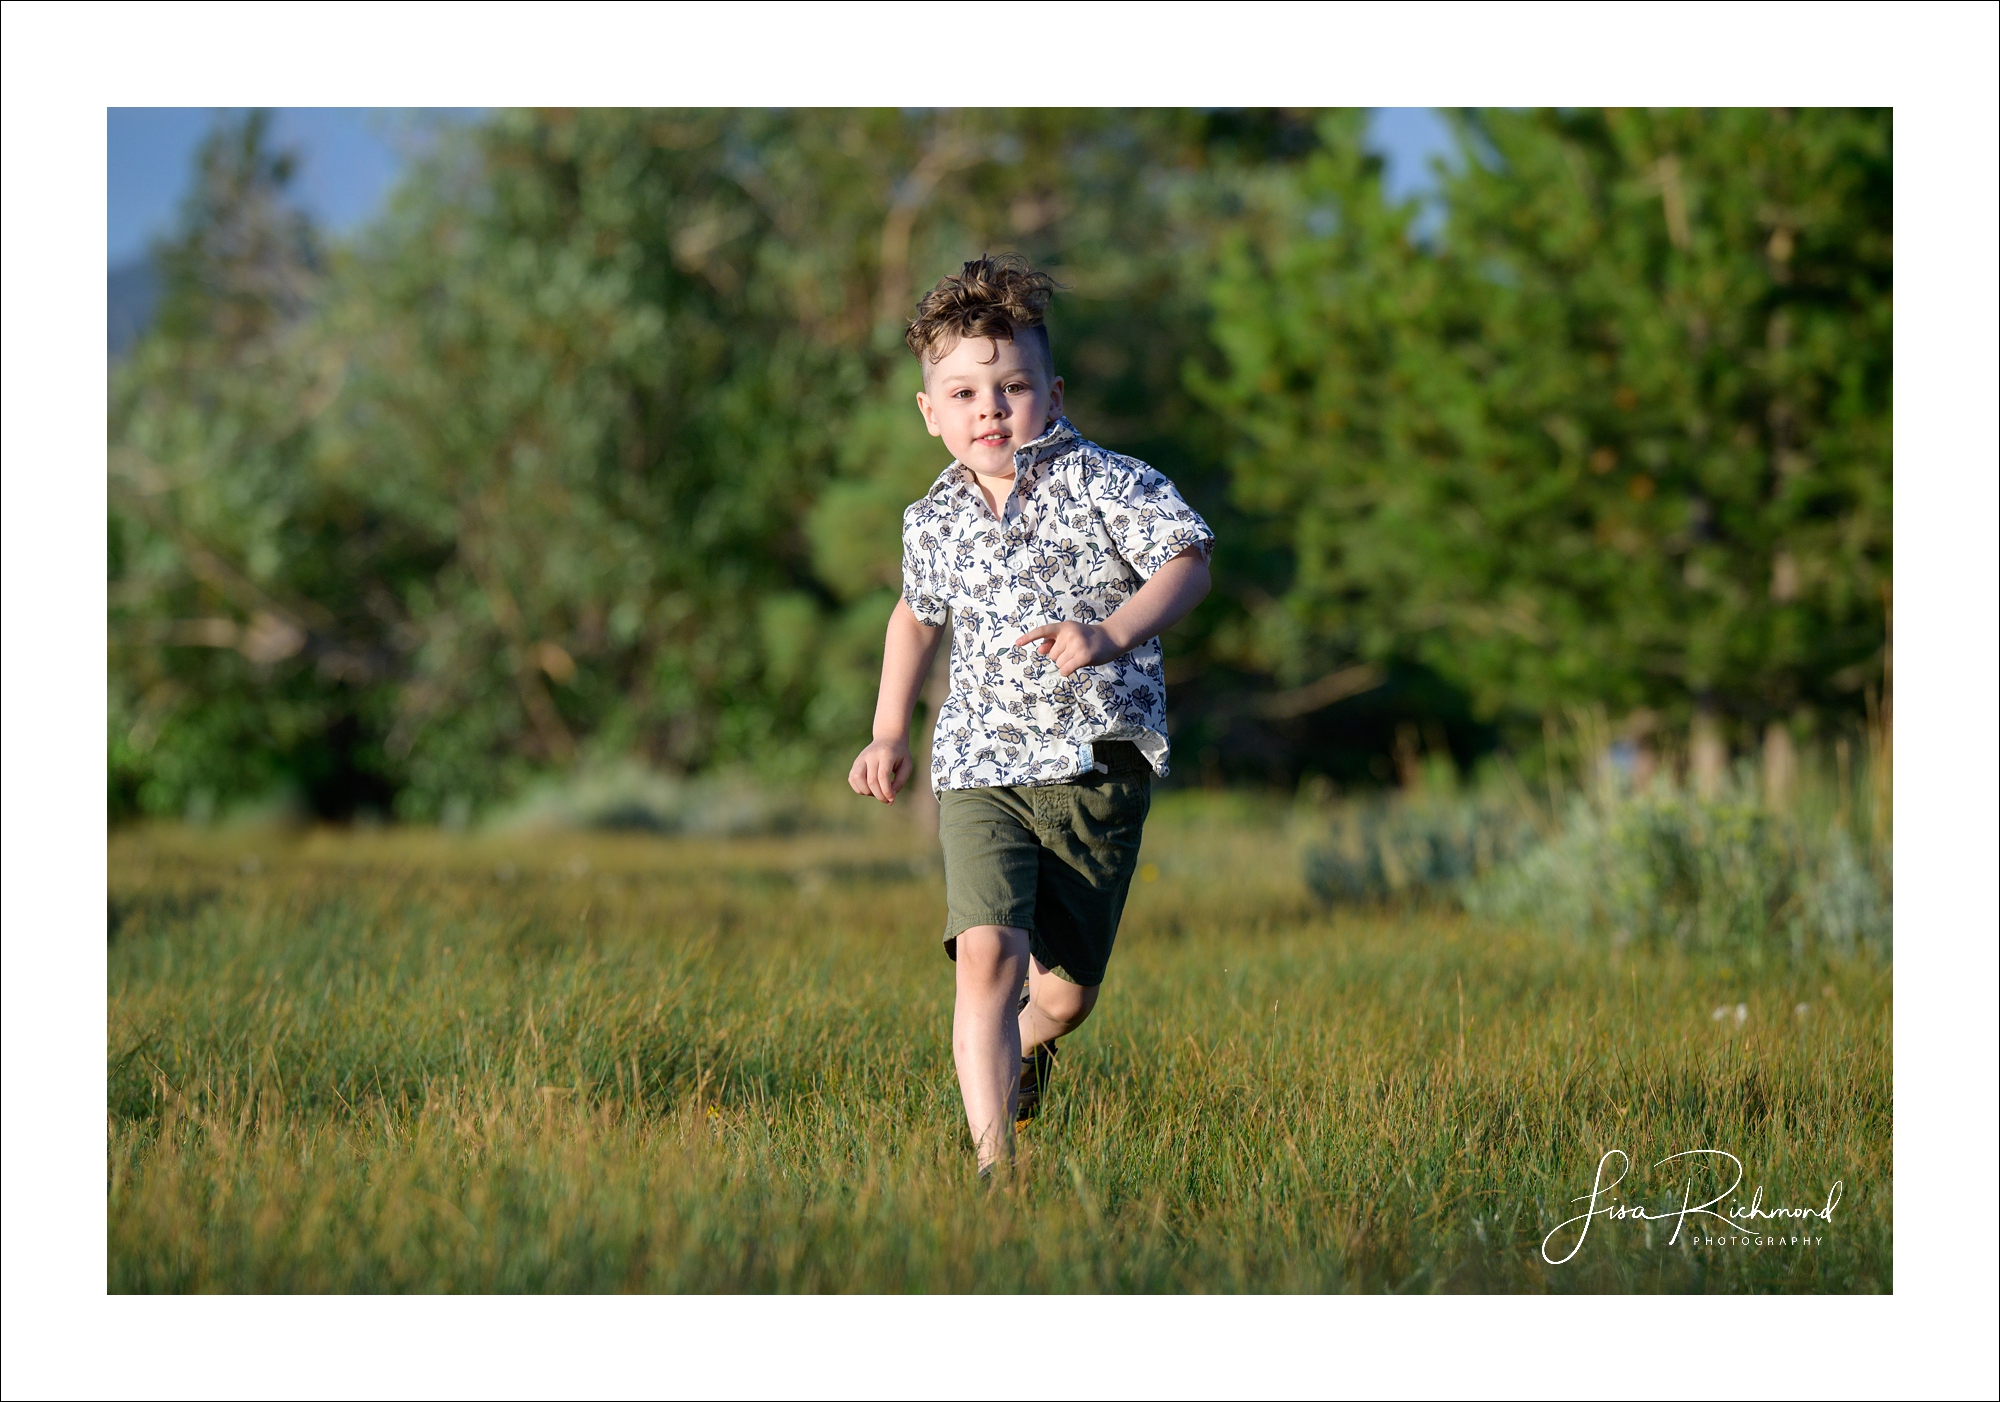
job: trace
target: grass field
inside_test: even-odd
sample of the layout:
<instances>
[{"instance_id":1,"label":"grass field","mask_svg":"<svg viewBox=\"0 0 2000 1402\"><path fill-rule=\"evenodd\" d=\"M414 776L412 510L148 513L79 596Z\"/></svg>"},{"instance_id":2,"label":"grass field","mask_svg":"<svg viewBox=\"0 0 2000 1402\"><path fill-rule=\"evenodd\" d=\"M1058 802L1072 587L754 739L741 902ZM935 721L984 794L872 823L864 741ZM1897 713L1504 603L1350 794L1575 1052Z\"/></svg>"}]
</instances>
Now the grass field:
<instances>
[{"instance_id":1,"label":"grass field","mask_svg":"<svg viewBox=\"0 0 2000 1402\"><path fill-rule=\"evenodd\" d=\"M609 836L477 839L399 830L283 836L147 828L111 837L108 1056L109 1288L126 1291L1885 1291L1892 1287L1890 969L1866 957L1734 968L1724 956L1592 947L1431 908L1327 911L1306 892L1293 828L1194 795L1162 798L1098 1016L1064 1045L1060 1078L1010 1183L977 1191L947 1048L952 979L936 940L943 886L926 841L896 814L852 833L720 841ZM1714 1243L1718 1224L1598 1220L1565 1265L1544 1262L1544 1234L1580 1212L1602 1153L1616 1147L1634 1163L1615 1200L1665 1211L1684 1180L1652 1165L1677 1150L1727 1149L1748 1174L1731 1204L1821 1207L1836 1180L1843 1196L1811 1246Z\"/></svg>"}]
</instances>

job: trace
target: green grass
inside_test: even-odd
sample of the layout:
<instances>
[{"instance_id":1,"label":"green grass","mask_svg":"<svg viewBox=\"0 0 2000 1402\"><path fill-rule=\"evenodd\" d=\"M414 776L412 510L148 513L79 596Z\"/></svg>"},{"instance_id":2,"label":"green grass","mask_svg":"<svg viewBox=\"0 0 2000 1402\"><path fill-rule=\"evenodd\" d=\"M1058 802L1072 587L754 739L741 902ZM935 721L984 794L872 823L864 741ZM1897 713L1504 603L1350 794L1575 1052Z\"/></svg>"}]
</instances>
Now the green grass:
<instances>
[{"instance_id":1,"label":"green grass","mask_svg":"<svg viewBox=\"0 0 2000 1402\"><path fill-rule=\"evenodd\" d=\"M1161 800L1100 1011L1065 1047L1060 1077L1011 1183L977 1192L947 1049L951 970L936 946L943 886L923 838L893 817L851 833L729 841L609 837L467 839L400 830L293 837L145 829L111 839L108 1107L109 1287L119 1291L1882 1291L1891 1289L1891 981L1887 963L1859 956L1753 969L1674 949L1605 949L1429 908L1328 913L1307 893L1292 829L1190 800ZM1845 1196L1814 1247L1668 1245L1672 1225L1598 1221L1574 1261L1544 1264L1542 1235L1574 1213L1604 1149L1631 1153L1638 1201L1664 1208L1673 1184L1649 1166L1670 1152L1710 1146L1735 1153L1769 1205L1819 1205L1836 1179Z\"/></svg>"}]
</instances>

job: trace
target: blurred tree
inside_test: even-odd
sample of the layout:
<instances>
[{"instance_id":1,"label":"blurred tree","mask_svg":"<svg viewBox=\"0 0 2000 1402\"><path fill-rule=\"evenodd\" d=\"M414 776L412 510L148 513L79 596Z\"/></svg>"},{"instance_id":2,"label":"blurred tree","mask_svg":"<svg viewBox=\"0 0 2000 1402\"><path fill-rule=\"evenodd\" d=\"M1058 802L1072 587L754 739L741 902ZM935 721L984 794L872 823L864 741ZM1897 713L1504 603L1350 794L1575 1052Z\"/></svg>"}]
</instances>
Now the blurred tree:
<instances>
[{"instance_id":1,"label":"blurred tree","mask_svg":"<svg viewBox=\"0 0 2000 1402\"><path fill-rule=\"evenodd\" d=\"M1233 460L1240 503L1277 525L1295 569L1279 601L1258 618L1256 652L1298 679L1356 662L1415 658L1469 690L1484 714L1532 713L1586 700L1679 716L1712 707L1744 729L1817 708L1857 708L1862 685L1879 674L1890 551L1891 124L1888 111L1486 112L1458 119L1468 161L1443 175L1447 222L1434 248L1408 236L1415 210L1384 205L1378 171L1359 154L1352 113L1327 115L1318 150L1229 241L1213 291L1224 369L1197 384L1238 435Z\"/></svg>"},{"instance_id":2,"label":"blurred tree","mask_svg":"<svg viewBox=\"0 0 2000 1402\"><path fill-rule=\"evenodd\" d=\"M381 579L433 567L427 544L320 478L312 469L316 428L341 389L343 365L312 313L328 272L326 255L308 222L284 200L294 160L269 149L264 115L220 126L204 144L177 238L157 251L164 293L157 328L113 374L110 405L110 780L113 811L177 812L287 790L338 813L387 799L388 785L370 754L376 683L387 668L375 615Z\"/></svg>"},{"instance_id":3,"label":"blurred tree","mask_svg":"<svg viewBox=\"0 0 2000 1402\"><path fill-rule=\"evenodd\" d=\"M1888 562L1888 118L1884 113L1502 114L1461 119L1475 161L1447 180L1449 222L1434 246L1411 241L1412 207L1387 207L1357 112L512 111L446 137L357 244L329 251L284 198L292 167L257 117L217 130L176 238L159 251L166 298L156 329L112 372L112 811L179 812L289 789L321 812L448 816L502 797L532 771L632 753L677 770L741 761L781 774L841 770L867 726L899 550L897 518L947 461L917 418L902 322L919 289L979 251L1020 250L1069 284L1050 325L1078 426L1167 470L1219 529L1217 594L1168 640L1181 772L1281 778L1437 719L1464 749L1466 692L1492 717L1580 700L1683 712L1700 701L1750 721L1849 701L1874 666Z\"/></svg>"},{"instance_id":4,"label":"blurred tree","mask_svg":"<svg viewBox=\"0 0 2000 1402\"><path fill-rule=\"evenodd\" d=\"M1180 360L1198 334L1199 280L1185 277L1189 235L1162 177L1202 166L1204 128L1184 113L594 112L501 115L479 134L474 166L423 181L358 259L368 292L351 296L354 369L337 457L382 510L427 523L453 550L446 567L405 591L418 646L384 750L403 766L402 810L435 813L453 792L481 799L508 782L505 760L567 764L582 745L678 768L741 760L784 771L844 766L846 746L865 733L900 548L898 518L947 460L912 408L918 381L900 334L918 287L978 250L1020 246L1074 283L1077 308L1056 330L1086 418L1101 433L1136 423L1168 454L1186 440L1187 411L1171 407Z\"/></svg>"},{"instance_id":5,"label":"blurred tree","mask_svg":"<svg viewBox=\"0 0 2000 1402\"><path fill-rule=\"evenodd\" d=\"M111 434L120 487L115 558L114 801L162 812L288 784L331 813L392 793L400 814L430 818L501 796L533 769L634 752L676 769L742 760L782 772L843 767L867 724L899 546L898 517L947 461L913 411L917 377L900 335L918 287L985 249L1021 248L1073 285L1054 333L1085 429L1156 458L1224 511L1222 467L1178 381L1205 314L1199 265L1234 171L1300 128L1282 119L1218 124L1192 113L508 112L443 145L358 245L329 261L281 199L289 162L266 151L259 120L217 135L181 239L162 255L176 288L156 335L116 378Z\"/></svg>"}]
</instances>

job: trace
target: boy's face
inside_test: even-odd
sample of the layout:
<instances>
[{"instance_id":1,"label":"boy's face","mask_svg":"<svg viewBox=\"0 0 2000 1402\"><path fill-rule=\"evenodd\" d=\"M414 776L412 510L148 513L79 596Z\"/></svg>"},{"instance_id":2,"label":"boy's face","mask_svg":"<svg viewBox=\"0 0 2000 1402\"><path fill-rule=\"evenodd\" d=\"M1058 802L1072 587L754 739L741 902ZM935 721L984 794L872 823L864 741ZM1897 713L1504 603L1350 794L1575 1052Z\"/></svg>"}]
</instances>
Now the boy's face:
<instances>
[{"instance_id":1,"label":"boy's face","mask_svg":"<svg viewBox=\"0 0 2000 1402\"><path fill-rule=\"evenodd\" d=\"M925 391L916 396L930 434L939 437L958 460L982 476L1007 477L1014 473L1013 452L1042 435L1062 409L1063 380L1050 377L1037 346L1025 338L1007 341L968 337L930 366Z\"/></svg>"}]
</instances>

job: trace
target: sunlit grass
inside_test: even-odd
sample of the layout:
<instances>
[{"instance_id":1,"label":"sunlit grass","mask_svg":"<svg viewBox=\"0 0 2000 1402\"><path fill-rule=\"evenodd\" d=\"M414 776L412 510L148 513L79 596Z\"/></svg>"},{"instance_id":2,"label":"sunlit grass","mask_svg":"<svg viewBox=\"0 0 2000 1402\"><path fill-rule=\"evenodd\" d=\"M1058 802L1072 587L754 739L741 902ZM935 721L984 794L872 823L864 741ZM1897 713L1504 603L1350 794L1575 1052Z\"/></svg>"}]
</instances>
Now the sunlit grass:
<instances>
[{"instance_id":1,"label":"sunlit grass","mask_svg":"<svg viewBox=\"0 0 2000 1402\"><path fill-rule=\"evenodd\" d=\"M1326 913L1302 886L1297 840L1282 822L1162 801L1097 1019L1064 1044L1060 1078L1011 1184L977 1190L948 1057L950 967L936 947L942 882L922 835L896 821L845 835L711 841L602 837L478 840L402 831L292 838L150 830L112 838L108 1118L109 1274L113 1291L598 1290L1887 1290L1891 1288L1890 971L1865 958L1751 969L1672 951L1592 948L1439 910ZM1836 1179L1845 1195L1812 1248L1667 1244L1673 1224L1599 1221L1572 1262L1545 1264L1543 1234L1573 1215L1606 1148L1631 1154L1638 1200L1663 1208L1671 1182L1648 1166L1671 1152L1710 1146L1736 1153L1768 1204L1820 1205Z\"/></svg>"}]
</instances>

